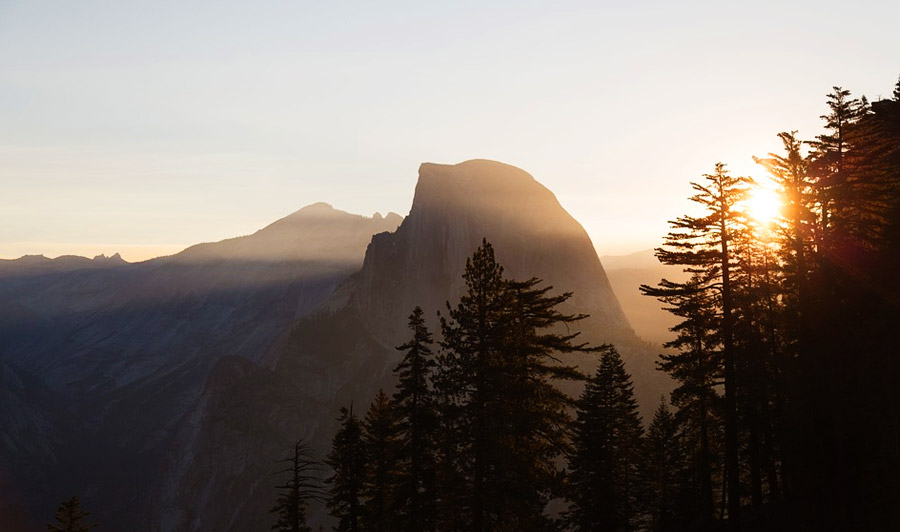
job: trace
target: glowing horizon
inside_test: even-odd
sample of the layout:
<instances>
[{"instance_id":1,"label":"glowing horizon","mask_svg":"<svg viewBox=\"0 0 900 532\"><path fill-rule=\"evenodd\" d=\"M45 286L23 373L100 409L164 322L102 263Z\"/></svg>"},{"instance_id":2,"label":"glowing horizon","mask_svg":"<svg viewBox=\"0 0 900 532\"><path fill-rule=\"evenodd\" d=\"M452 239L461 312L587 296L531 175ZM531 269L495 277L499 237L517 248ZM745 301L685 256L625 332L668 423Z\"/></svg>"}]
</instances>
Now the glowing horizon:
<instances>
[{"instance_id":1,"label":"glowing horizon","mask_svg":"<svg viewBox=\"0 0 900 532\"><path fill-rule=\"evenodd\" d=\"M894 51L900 48L900 34L893 28L900 6L873 2L856 8L880 13L848 27L839 9L809 9L802 5L758 4L751 10L741 6L649 2L617 6L578 1L551 8L536 3L411 4L389 8L364 5L310 5L285 1L251 3L107 2L91 0L63 5L39 0L0 5L0 222L0 256L120 253L129 261L174 252L188 246L248 234L305 205L321 201L353 213L409 212L420 162L456 163L480 157L521 167L556 194L563 206L585 227L601 255L618 255L659 246L670 221L688 209L689 184L721 161L736 175L763 176L751 159L780 149L777 132L796 129L804 140L819 134L826 95L837 84L873 100L890 93L896 80Z\"/></svg>"}]
</instances>

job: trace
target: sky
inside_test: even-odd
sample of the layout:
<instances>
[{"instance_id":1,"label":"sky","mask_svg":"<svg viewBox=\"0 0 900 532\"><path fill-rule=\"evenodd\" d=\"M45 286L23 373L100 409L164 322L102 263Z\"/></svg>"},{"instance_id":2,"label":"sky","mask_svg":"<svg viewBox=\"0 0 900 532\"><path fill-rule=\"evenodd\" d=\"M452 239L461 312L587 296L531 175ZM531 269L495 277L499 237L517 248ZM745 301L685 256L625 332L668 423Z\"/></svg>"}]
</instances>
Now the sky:
<instances>
[{"instance_id":1,"label":"sky","mask_svg":"<svg viewBox=\"0 0 900 532\"><path fill-rule=\"evenodd\" d=\"M354 214L409 213L420 162L455 163L474 158L494 159L523 168L555 193L563 206L586 228L600 254L622 254L658 246L670 220L686 211L691 182L723 161L735 173L763 176L751 157L780 149L776 133L795 129L803 139L820 133L826 93L836 84L872 99L890 95L900 73L900 2L875 2L485 2L127 1L0 0L0 256L120 253L128 261L174 253L186 246L250 233L306 205L322 201Z\"/></svg>"}]
</instances>

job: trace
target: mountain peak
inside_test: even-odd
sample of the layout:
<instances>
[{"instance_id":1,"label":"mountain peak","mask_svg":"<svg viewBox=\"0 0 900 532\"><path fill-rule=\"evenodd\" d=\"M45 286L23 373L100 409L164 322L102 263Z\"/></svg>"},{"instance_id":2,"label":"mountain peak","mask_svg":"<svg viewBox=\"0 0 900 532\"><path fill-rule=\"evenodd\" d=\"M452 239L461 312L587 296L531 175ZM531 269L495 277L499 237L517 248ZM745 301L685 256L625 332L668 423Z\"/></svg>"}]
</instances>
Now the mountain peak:
<instances>
[{"instance_id":1,"label":"mountain peak","mask_svg":"<svg viewBox=\"0 0 900 532\"><path fill-rule=\"evenodd\" d=\"M515 166L502 162L486 159L473 159L454 164L447 164L427 162L421 163L419 170L420 176L427 173L444 170L462 171L475 173L490 174L492 178L496 178L500 177L504 174L511 177L526 178L533 181L535 179L529 173Z\"/></svg>"},{"instance_id":2,"label":"mountain peak","mask_svg":"<svg viewBox=\"0 0 900 532\"><path fill-rule=\"evenodd\" d=\"M336 209L328 203L318 202L306 206L270 224L250 235L233 238L217 242L194 245L177 255L178 260L211 260L232 259L248 261L274 261L289 260L320 261L331 264L340 264L344 267L361 264L366 247L373 234L395 230L403 219L392 212L385 217L374 217L370 218Z\"/></svg>"},{"instance_id":3,"label":"mountain peak","mask_svg":"<svg viewBox=\"0 0 900 532\"><path fill-rule=\"evenodd\" d=\"M445 302L457 298L463 288L461 275L467 259L485 238L494 245L498 259L512 278L540 277L561 291L573 291L572 308L591 310L598 328L633 335L614 295L589 237L581 225L566 212L552 192L523 170L500 162L478 159L452 165L424 163L419 167L419 177L411 210L395 233L375 235L369 248L361 275L362 288L357 301L363 312L375 316L378 326L388 330L399 320L392 319L390 308L410 309L417 305L432 309L441 309Z\"/></svg>"},{"instance_id":4,"label":"mountain peak","mask_svg":"<svg viewBox=\"0 0 900 532\"><path fill-rule=\"evenodd\" d=\"M417 187L417 196L420 187L456 188L460 187L494 194L521 187L532 187L536 185L543 188L528 172L514 166L495 161L483 159L474 159L453 165L432 163L421 163L419 170L419 183Z\"/></svg>"},{"instance_id":5,"label":"mountain peak","mask_svg":"<svg viewBox=\"0 0 900 532\"><path fill-rule=\"evenodd\" d=\"M580 225L562 208L554 194L527 172L514 166L491 160L475 159L452 165L424 163L419 167L419 178L410 215L417 213L430 213L429 218L438 212L443 218L470 219L469 228L484 227L487 232L475 240L480 243L481 237L492 238L492 233L510 231L533 237L537 235L549 235L553 236L577 234L578 239L587 237Z\"/></svg>"},{"instance_id":6,"label":"mountain peak","mask_svg":"<svg viewBox=\"0 0 900 532\"><path fill-rule=\"evenodd\" d=\"M344 212L336 209L331 205L325 202L317 202L303 207L294 213L292 215L298 215L311 214L318 215Z\"/></svg>"},{"instance_id":7,"label":"mountain peak","mask_svg":"<svg viewBox=\"0 0 900 532\"><path fill-rule=\"evenodd\" d=\"M123 264L126 262L121 256L118 252L110 256L103 254L102 253L93 257L93 261L106 263L111 264L121 263Z\"/></svg>"}]
</instances>

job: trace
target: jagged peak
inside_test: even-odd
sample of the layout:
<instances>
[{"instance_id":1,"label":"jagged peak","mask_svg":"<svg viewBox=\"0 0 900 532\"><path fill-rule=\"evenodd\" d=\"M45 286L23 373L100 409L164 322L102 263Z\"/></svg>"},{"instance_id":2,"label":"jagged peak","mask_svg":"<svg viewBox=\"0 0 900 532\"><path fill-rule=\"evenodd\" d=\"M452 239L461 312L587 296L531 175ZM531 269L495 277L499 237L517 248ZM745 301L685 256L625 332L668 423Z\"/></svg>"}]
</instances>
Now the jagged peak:
<instances>
[{"instance_id":1,"label":"jagged peak","mask_svg":"<svg viewBox=\"0 0 900 532\"><path fill-rule=\"evenodd\" d=\"M399 225L402 221L404 217L399 214L391 211L384 217L384 221L394 224Z\"/></svg>"},{"instance_id":2,"label":"jagged peak","mask_svg":"<svg viewBox=\"0 0 900 532\"><path fill-rule=\"evenodd\" d=\"M113 263L125 263L126 261L121 257L120 253L117 252L110 256L101 253L101 254L94 256L92 260L100 262L101 261Z\"/></svg>"},{"instance_id":3,"label":"jagged peak","mask_svg":"<svg viewBox=\"0 0 900 532\"><path fill-rule=\"evenodd\" d=\"M324 202L317 202L303 207L279 221L287 219L310 217L344 217L367 218L366 216L353 213L335 208L331 204ZM385 220L389 221L397 217L402 218L395 213L391 212L384 216L379 212L375 212L372 217L367 217L376 221ZM277 221L270 225L278 224Z\"/></svg>"}]
</instances>

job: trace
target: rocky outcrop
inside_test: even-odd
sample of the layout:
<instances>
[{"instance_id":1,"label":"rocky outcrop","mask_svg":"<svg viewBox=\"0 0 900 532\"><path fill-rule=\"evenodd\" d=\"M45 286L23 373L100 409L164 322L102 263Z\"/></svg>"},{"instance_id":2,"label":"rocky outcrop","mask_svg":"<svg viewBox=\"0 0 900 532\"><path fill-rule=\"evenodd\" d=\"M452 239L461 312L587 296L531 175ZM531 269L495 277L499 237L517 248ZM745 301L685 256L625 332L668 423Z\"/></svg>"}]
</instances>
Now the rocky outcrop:
<instances>
[{"instance_id":1,"label":"rocky outcrop","mask_svg":"<svg viewBox=\"0 0 900 532\"><path fill-rule=\"evenodd\" d=\"M461 276L466 260L485 238L491 242L509 277L521 279L534 276L543 279L557 290L574 292L569 307L591 312L593 327L604 330L606 336L631 336L630 327L615 297L589 237L583 227L567 213L551 192L523 170L494 161L474 160L454 165L422 164L411 213L396 232L376 235L369 246L353 302L372 328L392 343L398 340L407 315L418 304L431 315L459 296L463 287Z\"/></svg>"}]
</instances>

